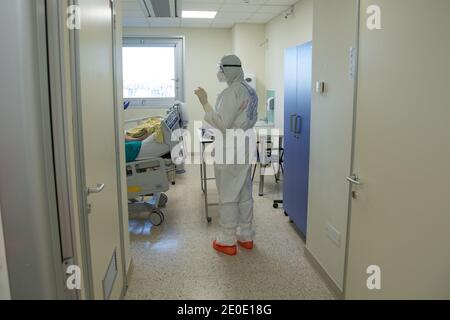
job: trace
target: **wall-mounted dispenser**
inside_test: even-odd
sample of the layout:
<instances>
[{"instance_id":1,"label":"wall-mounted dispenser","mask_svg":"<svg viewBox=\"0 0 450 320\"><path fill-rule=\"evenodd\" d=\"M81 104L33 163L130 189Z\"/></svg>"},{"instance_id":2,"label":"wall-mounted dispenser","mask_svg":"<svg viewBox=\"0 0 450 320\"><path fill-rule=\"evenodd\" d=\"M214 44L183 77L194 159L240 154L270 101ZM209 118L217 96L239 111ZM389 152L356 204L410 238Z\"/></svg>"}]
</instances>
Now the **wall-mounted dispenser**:
<instances>
[{"instance_id":1,"label":"wall-mounted dispenser","mask_svg":"<svg viewBox=\"0 0 450 320\"><path fill-rule=\"evenodd\" d=\"M246 74L244 78L247 83L256 91L257 90L256 85L256 75L252 74Z\"/></svg>"},{"instance_id":2,"label":"wall-mounted dispenser","mask_svg":"<svg viewBox=\"0 0 450 320\"><path fill-rule=\"evenodd\" d=\"M274 123L275 99L274 97L271 97L267 99L266 104L267 122L270 123Z\"/></svg>"}]
</instances>

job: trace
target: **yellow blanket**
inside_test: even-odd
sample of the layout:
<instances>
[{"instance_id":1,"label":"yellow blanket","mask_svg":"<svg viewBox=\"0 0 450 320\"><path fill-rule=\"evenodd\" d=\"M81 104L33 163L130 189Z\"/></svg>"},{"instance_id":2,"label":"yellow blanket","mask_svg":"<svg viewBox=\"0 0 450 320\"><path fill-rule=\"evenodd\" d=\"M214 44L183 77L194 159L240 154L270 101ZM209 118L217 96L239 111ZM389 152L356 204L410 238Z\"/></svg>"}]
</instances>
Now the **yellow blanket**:
<instances>
[{"instance_id":1,"label":"yellow blanket","mask_svg":"<svg viewBox=\"0 0 450 320\"><path fill-rule=\"evenodd\" d=\"M143 137L147 135L154 135L155 139L158 143L164 143L164 136L163 132L162 125L163 118L159 117L153 117L144 121L138 126L129 130L125 133L132 138L139 138Z\"/></svg>"}]
</instances>

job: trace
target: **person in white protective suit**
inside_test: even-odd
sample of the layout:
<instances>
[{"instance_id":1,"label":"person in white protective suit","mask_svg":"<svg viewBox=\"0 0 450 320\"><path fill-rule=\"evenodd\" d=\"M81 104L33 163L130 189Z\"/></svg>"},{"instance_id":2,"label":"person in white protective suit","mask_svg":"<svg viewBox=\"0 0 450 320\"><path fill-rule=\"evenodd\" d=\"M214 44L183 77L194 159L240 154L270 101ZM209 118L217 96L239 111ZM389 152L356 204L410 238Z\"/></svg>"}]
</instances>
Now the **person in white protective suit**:
<instances>
[{"instance_id":1,"label":"person in white protective suit","mask_svg":"<svg viewBox=\"0 0 450 320\"><path fill-rule=\"evenodd\" d=\"M212 247L220 252L234 256L237 252L237 244L250 251L253 247L254 234L253 223L253 204L251 174L252 148L244 144L244 149L237 144L231 147L228 145L224 146L224 159L227 159L226 153L235 152L237 156L230 157L235 161L227 161L221 164L216 162L214 166L216 182L219 196L220 231ZM219 95L214 110L208 101L208 96L203 88L199 88L195 91L205 111L205 121L222 133L224 144L227 139L226 135L234 134L234 130L239 129L253 133L253 128L257 121L258 98L255 90L246 83L240 59L234 55L226 55L221 60L217 76L220 82L226 82L228 87ZM245 162L236 161L241 152L245 153Z\"/></svg>"}]
</instances>

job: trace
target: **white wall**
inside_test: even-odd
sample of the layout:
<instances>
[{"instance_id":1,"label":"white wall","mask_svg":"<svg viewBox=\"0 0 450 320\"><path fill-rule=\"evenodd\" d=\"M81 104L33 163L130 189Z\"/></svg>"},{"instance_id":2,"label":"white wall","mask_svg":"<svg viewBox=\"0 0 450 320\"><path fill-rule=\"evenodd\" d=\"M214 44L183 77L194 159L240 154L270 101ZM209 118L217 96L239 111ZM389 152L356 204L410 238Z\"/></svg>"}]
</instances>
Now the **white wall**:
<instances>
[{"instance_id":1,"label":"white wall","mask_svg":"<svg viewBox=\"0 0 450 320\"><path fill-rule=\"evenodd\" d=\"M10 298L10 293L8 275L6 260L5 246L4 243L3 229L1 211L0 212L0 300L9 300Z\"/></svg>"},{"instance_id":2,"label":"white wall","mask_svg":"<svg viewBox=\"0 0 450 320\"><path fill-rule=\"evenodd\" d=\"M218 94L224 89L225 85L218 82L217 77L217 65L223 55L232 53L232 40L231 29L171 28L124 28L124 36L185 36L185 100L190 119L190 129L192 134L194 120L201 121L204 115L203 109L193 92L199 86L203 86L208 93L211 104L214 104ZM130 109L125 112L125 119L132 119L144 116L165 114L165 109Z\"/></svg>"},{"instance_id":3,"label":"white wall","mask_svg":"<svg viewBox=\"0 0 450 320\"><path fill-rule=\"evenodd\" d=\"M259 118L266 117L265 106L266 87L265 80L265 50L264 46L265 38L265 24L247 24L241 23L235 25L232 30L233 53L239 56L243 64L244 72L247 74L255 74L257 81L257 92L259 99Z\"/></svg>"},{"instance_id":4,"label":"white wall","mask_svg":"<svg viewBox=\"0 0 450 320\"><path fill-rule=\"evenodd\" d=\"M275 127L282 129L284 122L284 53L286 48L298 45L312 40L313 14L313 0L300 0L295 6L294 13L286 20L283 14L275 18L266 25L266 37L268 41L266 45L266 86L267 90L275 90Z\"/></svg>"}]
</instances>

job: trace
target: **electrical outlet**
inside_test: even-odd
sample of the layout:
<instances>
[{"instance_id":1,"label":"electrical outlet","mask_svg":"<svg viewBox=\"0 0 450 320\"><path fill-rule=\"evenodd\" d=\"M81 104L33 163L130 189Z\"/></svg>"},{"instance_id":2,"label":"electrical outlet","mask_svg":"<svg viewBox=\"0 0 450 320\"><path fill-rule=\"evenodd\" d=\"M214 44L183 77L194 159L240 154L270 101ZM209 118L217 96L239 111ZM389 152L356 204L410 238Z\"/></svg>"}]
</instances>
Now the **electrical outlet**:
<instances>
[{"instance_id":1,"label":"electrical outlet","mask_svg":"<svg viewBox=\"0 0 450 320\"><path fill-rule=\"evenodd\" d=\"M326 233L328 237L333 243L339 247L341 247L341 233L329 223L327 223L326 228Z\"/></svg>"}]
</instances>

